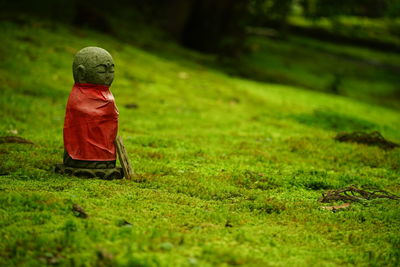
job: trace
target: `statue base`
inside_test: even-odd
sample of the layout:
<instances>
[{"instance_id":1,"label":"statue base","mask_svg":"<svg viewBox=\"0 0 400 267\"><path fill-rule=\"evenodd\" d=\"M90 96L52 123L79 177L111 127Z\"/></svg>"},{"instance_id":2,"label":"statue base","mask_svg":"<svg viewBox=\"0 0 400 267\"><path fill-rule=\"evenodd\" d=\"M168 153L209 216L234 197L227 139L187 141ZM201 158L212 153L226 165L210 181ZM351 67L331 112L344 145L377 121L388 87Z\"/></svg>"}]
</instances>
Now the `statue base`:
<instances>
[{"instance_id":1,"label":"statue base","mask_svg":"<svg viewBox=\"0 0 400 267\"><path fill-rule=\"evenodd\" d=\"M61 174L73 175L74 176L88 178L98 178L108 180L119 179L123 179L124 175L122 168L117 167L113 168L100 168L96 169L92 168L79 168L66 166L63 164L56 164L55 168L55 172Z\"/></svg>"}]
</instances>

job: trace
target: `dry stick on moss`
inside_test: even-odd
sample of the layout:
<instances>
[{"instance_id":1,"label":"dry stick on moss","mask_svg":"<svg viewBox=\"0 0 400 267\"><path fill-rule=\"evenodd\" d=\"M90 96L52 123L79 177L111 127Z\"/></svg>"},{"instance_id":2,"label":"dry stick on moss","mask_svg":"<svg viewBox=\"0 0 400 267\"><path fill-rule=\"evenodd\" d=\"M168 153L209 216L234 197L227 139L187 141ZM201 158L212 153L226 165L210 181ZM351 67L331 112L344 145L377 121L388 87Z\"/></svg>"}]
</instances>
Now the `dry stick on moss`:
<instances>
[{"instance_id":1,"label":"dry stick on moss","mask_svg":"<svg viewBox=\"0 0 400 267\"><path fill-rule=\"evenodd\" d=\"M83 218L85 219L89 217L87 213L86 213L82 207L77 204L73 204L72 210L76 215L78 217Z\"/></svg>"},{"instance_id":2,"label":"dry stick on moss","mask_svg":"<svg viewBox=\"0 0 400 267\"><path fill-rule=\"evenodd\" d=\"M32 141L25 139L21 137L15 136L3 136L5 137L0 137L0 144L3 143L16 143L29 144L33 145L34 143Z\"/></svg>"},{"instance_id":3,"label":"dry stick on moss","mask_svg":"<svg viewBox=\"0 0 400 267\"><path fill-rule=\"evenodd\" d=\"M338 201L349 201L356 202L362 200L367 200L379 198L384 198L397 200L400 199L399 197L383 190L376 190L368 191L354 187L355 186L350 186L345 188L337 190L331 190L326 192L322 194L322 197L318 200L321 202L326 203Z\"/></svg>"},{"instance_id":4,"label":"dry stick on moss","mask_svg":"<svg viewBox=\"0 0 400 267\"><path fill-rule=\"evenodd\" d=\"M126 179L132 179L133 175L133 170L129 161L128 154L126 151L125 147L123 144L122 138L119 136L117 136L116 141L117 152L118 154L119 160L123 169Z\"/></svg>"},{"instance_id":5,"label":"dry stick on moss","mask_svg":"<svg viewBox=\"0 0 400 267\"><path fill-rule=\"evenodd\" d=\"M350 207L350 203L343 203L345 204L334 206L323 206L320 208L327 210L329 210L335 212L338 210L343 209Z\"/></svg>"}]
</instances>

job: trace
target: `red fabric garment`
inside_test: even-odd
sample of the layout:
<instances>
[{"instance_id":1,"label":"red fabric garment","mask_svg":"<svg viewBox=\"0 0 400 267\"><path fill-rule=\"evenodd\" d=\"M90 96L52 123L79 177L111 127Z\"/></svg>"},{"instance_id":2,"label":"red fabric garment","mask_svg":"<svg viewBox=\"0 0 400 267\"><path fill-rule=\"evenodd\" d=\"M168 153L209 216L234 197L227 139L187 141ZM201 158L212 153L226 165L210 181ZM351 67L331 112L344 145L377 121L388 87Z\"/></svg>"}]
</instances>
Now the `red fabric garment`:
<instances>
[{"instance_id":1,"label":"red fabric garment","mask_svg":"<svg viewBox=\"0 0 400 267\"><path fill-rule=\"evenodd\" d=\"M109 161L116 160L116 150L114 142L116 138L118 129L118 111L116 107L113 95L109 90L109 86L90 84L82 84L76 83L73 87L68 100L64 125L64 147L72 159L92 161Z\"/></svg>"}]
</instances>

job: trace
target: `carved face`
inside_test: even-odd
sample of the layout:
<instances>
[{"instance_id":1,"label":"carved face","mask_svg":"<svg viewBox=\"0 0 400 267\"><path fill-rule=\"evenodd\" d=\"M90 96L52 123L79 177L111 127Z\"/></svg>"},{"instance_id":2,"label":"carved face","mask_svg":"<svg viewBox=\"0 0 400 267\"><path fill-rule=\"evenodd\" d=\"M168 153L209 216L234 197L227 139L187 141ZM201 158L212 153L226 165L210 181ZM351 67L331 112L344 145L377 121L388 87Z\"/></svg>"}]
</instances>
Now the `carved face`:
<instances>
[{"instance_id":1,"label":"carved face","mask_svg":"<svg viewBox=\"0 0 400 267\"><path fill-rule=\"evenodd\" d=\"M114 77L114 65L113 60L110 54L105 50L101 48L95 47L88 47L81 50L76 54L73 66L73 70L75 82L81 83L85 83L105 85L109 86L112 84Z\"/></svg>"},{"instance_id":2,"label":"carved face","mask_svg":"<svg viewBox=\"0 0 400 267\"><path fill-rule=\"evenodd\" d=\"M112 61L113 60L108 59L107 60L97 61L93 66L89 66L85 73L85 77L83 77L86 83L97 84L106 85L110 86L113 81L114 77L114 65Z\"/></svg>"}]
</instances>

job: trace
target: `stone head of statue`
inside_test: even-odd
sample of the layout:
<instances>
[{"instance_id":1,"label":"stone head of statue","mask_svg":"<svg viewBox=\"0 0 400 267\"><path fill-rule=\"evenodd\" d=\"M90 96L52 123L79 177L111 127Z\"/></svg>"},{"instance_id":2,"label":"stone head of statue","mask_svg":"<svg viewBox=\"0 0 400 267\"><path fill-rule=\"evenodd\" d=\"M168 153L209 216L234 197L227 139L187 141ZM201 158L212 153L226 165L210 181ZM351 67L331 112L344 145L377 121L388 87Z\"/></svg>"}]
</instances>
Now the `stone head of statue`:
<instances>
[{"instance_id":1,"label":"stone head of statue","mask_svg":"<svg viewBox=\"0 0 400 267\"><path fill-rule=\"evenodd\" d=\"M103 85L109 86L112 84L114 77L114 63L111 55L105 50L101 48L97 47L87 47L82 49L75 55L73 63L73 76L76 83L85 83Z\"/></svg>"}]
</instances>

